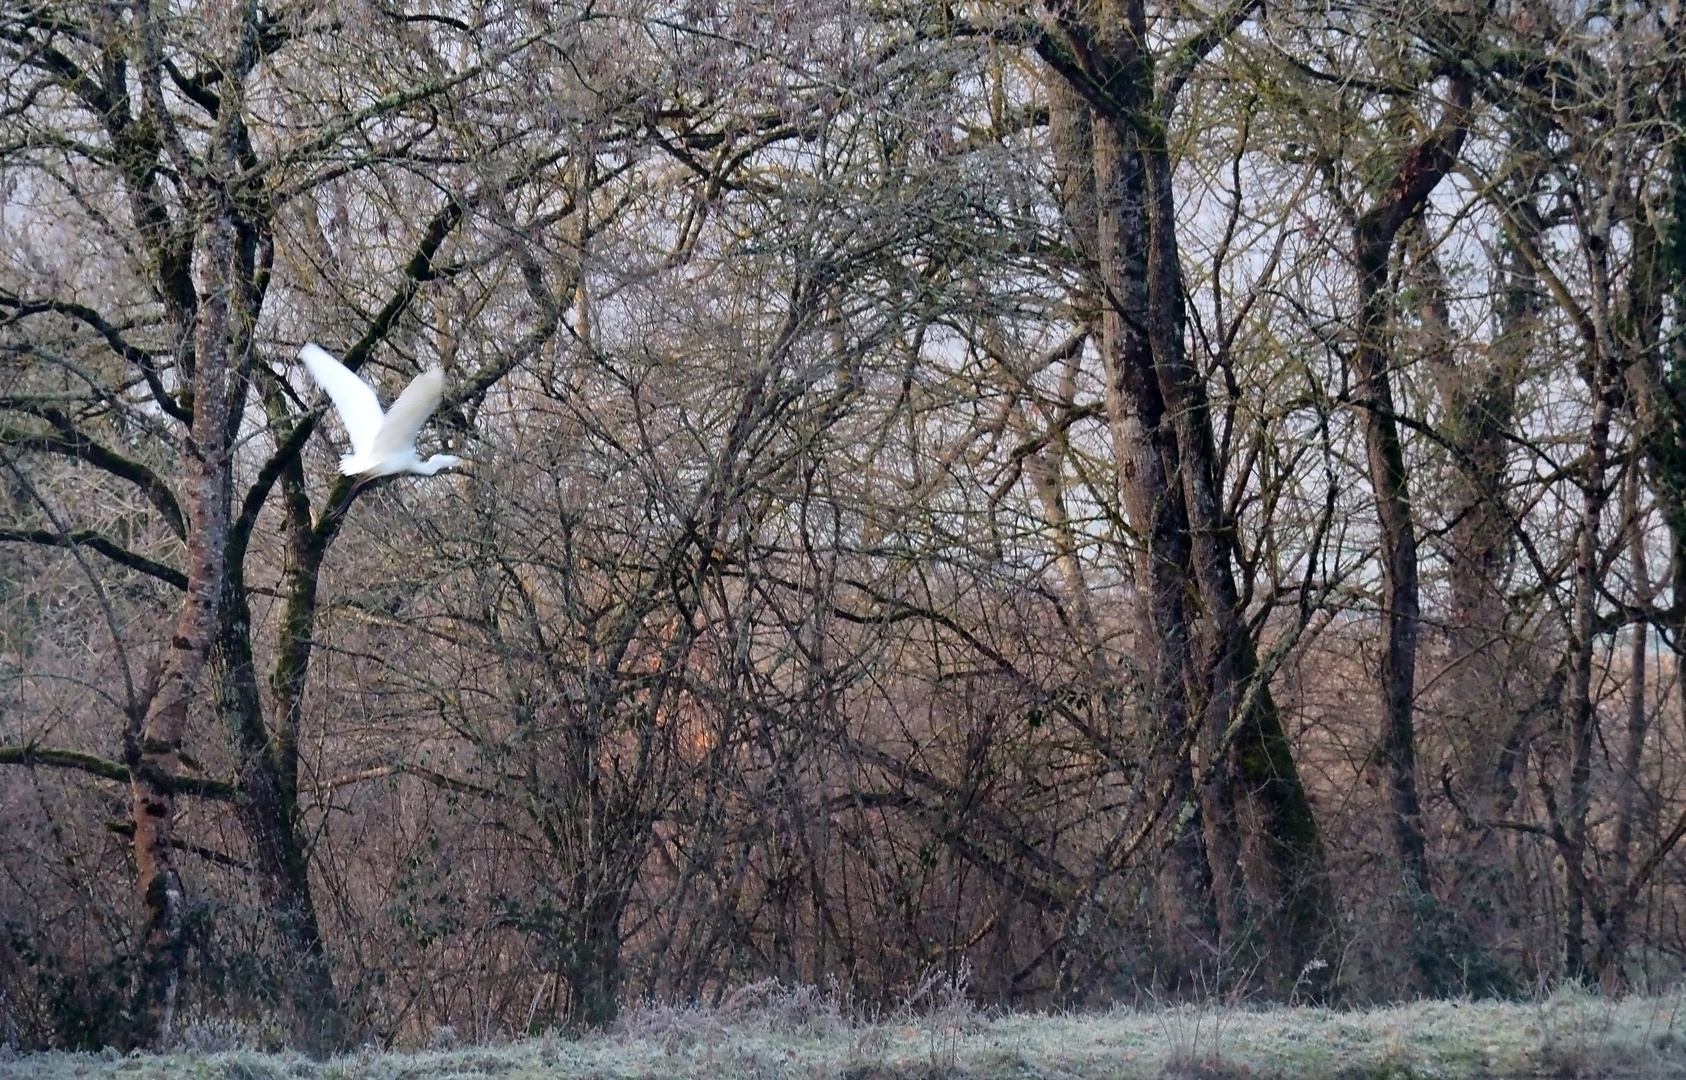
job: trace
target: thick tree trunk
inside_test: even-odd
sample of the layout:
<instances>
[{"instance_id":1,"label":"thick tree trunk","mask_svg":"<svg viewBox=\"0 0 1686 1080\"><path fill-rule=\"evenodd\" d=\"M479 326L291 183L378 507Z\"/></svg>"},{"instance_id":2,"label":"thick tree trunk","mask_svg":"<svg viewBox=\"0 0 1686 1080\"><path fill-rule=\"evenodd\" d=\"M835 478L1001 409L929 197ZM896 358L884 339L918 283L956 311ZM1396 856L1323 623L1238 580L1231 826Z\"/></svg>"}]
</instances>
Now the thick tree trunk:
<instances>
[{"instance_id":1,"label":"thick tree trunk","mask_svg":"<svg viewBox=\"0 0 1686 1080\"><path fill-rule=\"evenodd\" d=\"M287 1026L290 1044L317 1058L344 1048L349 1033L319 926L310 885L307 847L299 832L296 741L271 732L265 724L251 650L251 619L239 573L231 574L228 602L218 640L222 690L220 709L238 755L241 795L237 804L241 824L250 842L255 879L287 968L272 973L272 988Z\"/></svg>"},{"instance_id":2,"label":"thick tree trunk","mask_svg":"<svg viewBox=\"0 0 1686 1080\"><path fill-rule=\"evenodd\" d=\"M1386 219L1367 215L1359 224L1357 237L1360 292L1359 333L1354 365L1365 399L1364 427L1368 469L1377 508L1378 542L1382 570L1384 643L1379 678L1384 716L1378 750L1389 782L1389 822L1409 897L1429 896L1432 892L1416 782L1414 719L1415 675L1420 618L1417 544L1403 449L1395 416L1387 338L1392 300L1386 288L1393 235L1373 224Z\"/></svg>"},{"instance_id":3,"label":"thick tree trunk","mask_svg":"<svg viewBox=\"0 0 1686 1080\"><path fill-rule=\"evenodd\" d=\"M1212 918L1227 937L1236 938L1248 921L1244 895L1237 879L1233 814L1209 797L1227 781L1218 773L1195 800L1190 727L1202 689L1194 635L1195 584L1190 573L1192 555L1182 489L1176 480L1182 467L1175 431L1155 378L1151 348L1141 329L1149 321L1141 159L1120 147L1114 126L1102 121L1095 129L1094 164L1098 193L1098 275L1108 301L1102 309L1100 341L1106 380L1106 405L1122 500L1143 541L1134 554L1137 585L1144 591L1144 638L1152 642L1153 696L1157 743L1166 748L1174 786L1198 809L1198 816L1183 823L1168 852L1167 873L1193 920L1183 930L1201 940L1210 936ZM1193 892L1210 882L1210 904ZM1205 867L1196 865L1204 847Z\"/></svg>"},{"instance_id":4,"label":"thick tree trunk","mask_svg":"<svg viewBox=\"0 0 1686 1080\"><path fill-rule=\"evenodd\" d=\"M251 844L255 878L287 967L275 973L273 986L292 1045L317 1058L345 1048L352 1034L321 932L310 881L308 843L300 833L298 736L316 616L320 573L324 558L359 488L344 478L335 485L319 521L313 521L302 469L296 458L283 470L282 487L290 548L286 576L288 593L278 636L276 665L270 680L276 719L267 724L252 646L252 619L245 592L244 561L249 533L244 519L231 531L225 587L225 603L218 636L220 691L218 708L237 754L241 796L237 804L241 824Z\"/></svg>"},{"instance_id":5,"label":"thick tree trunk","mask_svg":"<svg viewBox=\"0 0 1686 1080\"><path fill-rule=\"evenodd\" d=\"M565 944L561 969L571 995L569 1026L578 1031L601 1029L614 1021L618 1011L623 974L620 921L624 906L620 895L600 895L581 907L572 936Z\"/></svg>"},{"instance_id":6,"label":"thick tree trunk","mask_svg":"<svg viewBox=\"0 0 1686 1080\"><path fill-rule=\"evenodd\" d=\"M1134 552L1135 581L1142 596L1139 638L1148 657L1150 709L1172 806L1193 811L1174 818L1157 884L1156 906L1166 936L1170 984L1194 975L1218 946L1221 926L1236 934L1246 921L1232 873L1216 878L1206 850L1215 841L1234 852L1233 825L1214 836L1194 783L1189 694L1196 667L1193 653L1188 541L1180 490L1173 481L1178 471L1177 448L1152 371L1151 353L1141 329L1147 321L1147 285L1139 161L1121 150L1109 123L1096 124L1088 106L1066 86L1051 80L1056 157L1067 224L1090 282L1087 292L1098 309L1096 340L1105 370L1105 400L1119 489L1126 512L1143 539ZM1221 863L1233 868L1234 856Z\"/></svg>"},{"instance_id":7,"label":"thick tree trunk","mask_svg":"<svg viewBox=\"0 0 1686 1080\"><path fill-rule=\"evenodd\" d=\"M1063 13L1084 32L1044 42L1043 54L1066 81L1067 99L1081 93L1086 106L1095 210L1092 242L1082 220L1074 228L1099 300L1109 419L1122 499L1144 542L1136 558L1144 628L1154 645L1154 705L1163 742L1187 744L1198 719L1199 787L1167 865L1181 893L1212 888L1212 908L1226 955L1241 956L1272 993L1321 996L1332 937L1331 903L1318 828L1266 685L1256 683L1256 660L1233 576L1234 537L1220 510L1217 457L1203 381L1184 352L1184 308L1169 157L1162 130L1170 105L1157 99L1142 3L1131 1ZM1197 823L1199 846L1187 832Z\"/></svg>"},{"instance_id":8,"label":"thick tree trunk","mask_svg":"<svg viewBox=\"0 0 1686 1080\"><path fill-rule=\"evenodd\" d=\"M1221 507L1219 463L1205 383L1186 354L1184 293L1175 230L1175 206L1170 155L1163 126L1170 107L1156 102L1152 120L1136 126L1150 135L1142 148L1148 205L1148 324L1157 380L1175 426L1195 581L1210 629L1201 667L1207 686L1204 728L1209 772L1215 778L1207 805L1208 817L1238 818L1250 827L1234 829L1241 844L1241 865L1269 959L1260 972L1274 993L1321 999L1334 969L1329 954L1334 939L1333 906L1320 833L1267 682L1258 681L1256 654L1234 578L1235 534ZM1135 40L1146 40L1145 14L1139 0L1129 7Z\"/></svg>"},{"instance_id":9,"label":"thick tree trunk","mask_svg":"<svg viewBox=\"0 0 1686 1080\"><path fill-rule=\"evenodd\" d=\"M167 1044L171 1036L185 956L186 891L173 856L175 793L168 778L176 774L190 706L215 636L221 611L227 535L231 508L231 459L228 331L234 233L229 209L217 205L203 231L203 285L194 345L193 416L185 459L188 473L183 500L188 516L186 596L176 622L156 692L139 728L129 730L125 752L131 775L133 842L138 888L146 915L139 994L138 1041Z\"/></svg>"},{"instance_id":10,"label":"thick tree trunk","mask_svg":"<svg viewBox=\"0 0 1686 1080\"><path fill-rule=\"evenodd\" d=\"M1456 926L1434 897L1416 778L1415 683L1421 616L1416 528L1393 391L1391 261L1401 229L1423 212L1430 195L1453 167L1464 140L1472 96L1470 85L1454 80L1446 114L1430 136L1408 152L1392 185L1364 212L1351 219L1359 293L1354 371L1363 397L1366 460L1377 512L1377 541L1382 573L1382 618L1384 638L1378 681L1383 712L1377 752L1388 787L1388 822L1401 872L1417 967L1428 991L1436 996L1460 991L1458 965L1448 962L1445 934Z\"/></svg>"},{"instance_id":11,"label":"thick tree trunk","mask_svg":"<svg viewBox=\"0 0 1686 1080\"><path fill-rule=\"evenodd\" d=\"M185 959L186 888L172 860L174 795L167 778L176 772L191 700L216 639L226 600L228 551L233 511L233 460L247 385L252 306L262 295L254 261L258 235L242 218L237 179L252 150L243 119L243 80L257 62L258 5L248 2L239 13L239 30L232 42L217 120L199 173L181 178L192 190L191 212L198 217L197 247L163 235L156 237L154 251L197 252L197 279L191 294L175 287L190 263L185 256L172 276L161 258L163 294L177 297L176 309L193 311L194 339L180 367L188 393L178 393L178 412L192 411L185 451L188 567L186 594L156 694L139 728L128 733L126 753L131 771L137 885L147 914L140 991L143 1036L159 1045L170 1041ZM148 41L142 66L154 79L162 76ZM149 13L142 13L139 28L143 40L156 31ZM147 93L149 109L164 111L154 88ZM151 177L138 177L133 190L150 189ZM157 220L167 223L170 216L160 210Z\"/></svg>"}]
</instances>

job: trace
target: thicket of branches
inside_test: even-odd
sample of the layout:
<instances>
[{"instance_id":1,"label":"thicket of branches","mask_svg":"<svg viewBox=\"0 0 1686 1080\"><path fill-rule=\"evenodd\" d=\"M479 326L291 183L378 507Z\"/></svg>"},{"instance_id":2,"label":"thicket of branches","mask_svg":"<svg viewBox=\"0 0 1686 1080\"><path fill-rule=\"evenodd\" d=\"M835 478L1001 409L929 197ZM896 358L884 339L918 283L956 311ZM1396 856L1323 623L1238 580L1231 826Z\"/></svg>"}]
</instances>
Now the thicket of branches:
<instances>
[{"instance_id":1,"label":"thicket of branches","mask_svg":"<svg viewBox=\"0 0 1686 1080\"><path fill-rule=\"evenodd\" d=\"M1504 0L906 5L835 0L757 4L126 4L28 1L0 9L0 1018L28 1046L158 1045L202 1016L232 1017L313 1052L451 1026L478 1034L606 1023L629 998L707 999L766 976L892 1001L935 971L963 972L981 1001L1027 1007L1207 993L1313 1001L1517 992L1566 978L1641 990L1678 979L1686 952L1686 640L1686 51L1675 5ZM344 432L294 356L315 339L390 396L427 365L447 370L447 400L423 438L472 460L463 473L358 484L334 471Z\"/></svg>"}]
</instances>

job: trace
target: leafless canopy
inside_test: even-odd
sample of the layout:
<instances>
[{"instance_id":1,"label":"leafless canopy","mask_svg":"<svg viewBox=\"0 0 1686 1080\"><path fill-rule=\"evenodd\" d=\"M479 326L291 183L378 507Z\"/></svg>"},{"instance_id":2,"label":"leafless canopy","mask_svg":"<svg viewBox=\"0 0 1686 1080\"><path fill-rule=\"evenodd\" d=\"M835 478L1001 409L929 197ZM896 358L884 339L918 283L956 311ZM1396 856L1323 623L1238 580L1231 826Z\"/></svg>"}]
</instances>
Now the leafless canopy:
<instances>
[{"instance_id":1,"label":"leafless canopy","mask_svg":"<svg viewBox=\"0 0 1686 1080\"><path fill-rule=\"evenodd\" d=\"M944 971L989 1003L1038 1006L1210 993L1324 1002L1412 994L1502 995L1563 978L1633 989L1677 978L1686 959L1686 682L1686 71L1678 4L1456 1L869 3L109 3L25 0L0 7L0 1026L32 1046L160 1045L218 1017L312 1052L454 1028L479 1035L607 1023L630 998L712 999L757 978L839 986L859 1002L895 1000ZM468 458L464 472L363 482L337 474L345 433L295 356L314 339L390 398L421 370L443 367L446 398L420 443Z\"/></svg>"}]
</instances>

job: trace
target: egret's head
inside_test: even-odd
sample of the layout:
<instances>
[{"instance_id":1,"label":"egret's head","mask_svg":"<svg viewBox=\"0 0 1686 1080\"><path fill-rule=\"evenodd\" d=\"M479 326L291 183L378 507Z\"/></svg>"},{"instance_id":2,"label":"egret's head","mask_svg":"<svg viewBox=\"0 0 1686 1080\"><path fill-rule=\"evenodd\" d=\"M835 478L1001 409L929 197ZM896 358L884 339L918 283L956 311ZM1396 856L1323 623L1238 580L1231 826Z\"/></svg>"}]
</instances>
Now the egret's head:
<instances>
[{"instance_id":1,"label":"egret's head","mask_svg":"<svg viewBox=\"0 0 1686 1080\"><path fill-rule=\"evenodd\" d=\"M435 454L420 464L416 471L424 475L433 475L445 469L454 468L465 464L465 459L458 456L447 454Z\"/></svg>"}]
</instances>

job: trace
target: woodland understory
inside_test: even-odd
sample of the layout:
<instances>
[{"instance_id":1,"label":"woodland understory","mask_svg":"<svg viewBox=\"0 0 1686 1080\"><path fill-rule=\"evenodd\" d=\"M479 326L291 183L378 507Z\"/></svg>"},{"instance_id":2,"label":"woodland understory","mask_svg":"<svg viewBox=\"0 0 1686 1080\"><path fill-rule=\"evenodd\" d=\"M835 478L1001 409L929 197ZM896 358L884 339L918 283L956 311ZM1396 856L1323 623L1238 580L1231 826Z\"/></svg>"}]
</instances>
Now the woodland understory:
<instances>
[{"instance_id":1,"label":"woodland understory","mask_svg":"<svg viewBox=\"0 0 1686 1080\"><path fill-rule=\"evenodd\" d=\"M467 3L450 0L16 0L0 5L0 1042L21 1048L165 1047L210 1017L316 1055L361 1045L603 1027L629 1002L710 1002L773 978L873 1008L945 979L982 1007L1045 1008L1151 1001L1358 1003L1420 997L1518 997L1567 982L1617 992L1674 987L1686 962L1686 35L1674 0L1041 0L713 0ZM363 482L336 472L346 433L296 355L315 340L391 398L420 370L443 367L446 399L421 441L469 459L459 472Z\"/></svg>"}]
</instances>

